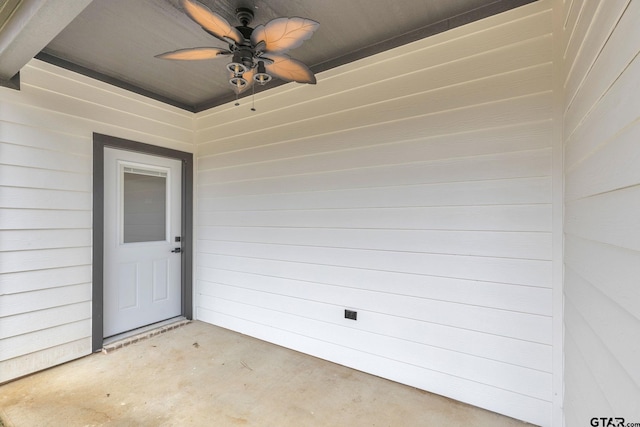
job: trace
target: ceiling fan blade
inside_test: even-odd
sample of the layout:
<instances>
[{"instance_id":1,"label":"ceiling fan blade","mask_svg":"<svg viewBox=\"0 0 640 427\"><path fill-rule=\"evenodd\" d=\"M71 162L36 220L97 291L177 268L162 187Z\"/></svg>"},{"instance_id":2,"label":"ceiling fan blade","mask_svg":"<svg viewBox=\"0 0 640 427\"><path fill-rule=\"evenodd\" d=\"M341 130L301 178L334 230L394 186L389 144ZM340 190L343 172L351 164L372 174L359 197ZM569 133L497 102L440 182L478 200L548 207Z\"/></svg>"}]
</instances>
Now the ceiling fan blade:
<instances>
[{"instance_id":1,"label":"ceiling fan blade","mask_svg":"<svg viewBox=\"0 0 640 427\"><path fill-rule=\"evenodd\" d=\"M274 55L270 54L266 59L274 62L270 63L265 63L266 70L271 75L286 81L294 81L300 83L316 84L316 79L313 73L306 65L299 61L291 58L287 55Z\"/></svg>"},{"instance_id":2,"label":"ceiling fan blade","mask_svg":"<svg viewBox=\"0 0 640 427\"><path fill-rule=\"evenodd\" d=\"M213 12L207 7L194 0L182 0L182 6L189 17L201 26L208 32L215 36L228 42L232 41L237 44L241 44L245 41L243 35L234 27L230 25L228 21L221 16Z\"/></svg>"},{"instance_id":3,"label":"ceiling fan blade","mask_svg":"<svg viewBox=\"0 0 640 427\"><path fill-rule=\"evenodd\" d=\"M201 47L197 48L191 48L181 49L157 55L154 56L157 58L175 60L203 60L215 58L220 55L228 55L232 53L229 50L211 47Z\"/></svg>"},{"instance_id":4,"label":"ceiling fan blade","mask_svg":"<svg viewBox=\"0 0 640 427\"><path fill-rule=\"evenodd\" d=\"M265 25L261 25L255 28L251 36L251 41L253 46L257 46L260 42L265 42L265 52L272 53L281 53L299 46L306 40L310 38L320 25L318 22L304 18L294 17L292 18L277 18L270 21Z\"/></svg>"}]
</instances>

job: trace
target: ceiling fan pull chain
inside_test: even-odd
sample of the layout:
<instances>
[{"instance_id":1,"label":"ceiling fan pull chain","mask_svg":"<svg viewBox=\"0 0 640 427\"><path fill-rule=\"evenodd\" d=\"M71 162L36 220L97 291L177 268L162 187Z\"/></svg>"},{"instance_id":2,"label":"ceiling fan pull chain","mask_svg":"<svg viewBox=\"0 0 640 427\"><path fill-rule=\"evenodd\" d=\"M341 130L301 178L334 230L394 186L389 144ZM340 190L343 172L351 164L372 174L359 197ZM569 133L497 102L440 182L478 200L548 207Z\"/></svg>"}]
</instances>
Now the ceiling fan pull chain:
<instances>
[{"instance_id":1,"label":"ceiling fan pull chain","mask_svg":"<svg viewBox=\"0 0 640 427\"><path fill-rule=\"evenodd\" d=\"M252 106L251 111L256 111L255 106L255 85L252 85Z\"/></svg>"}]
</instances>

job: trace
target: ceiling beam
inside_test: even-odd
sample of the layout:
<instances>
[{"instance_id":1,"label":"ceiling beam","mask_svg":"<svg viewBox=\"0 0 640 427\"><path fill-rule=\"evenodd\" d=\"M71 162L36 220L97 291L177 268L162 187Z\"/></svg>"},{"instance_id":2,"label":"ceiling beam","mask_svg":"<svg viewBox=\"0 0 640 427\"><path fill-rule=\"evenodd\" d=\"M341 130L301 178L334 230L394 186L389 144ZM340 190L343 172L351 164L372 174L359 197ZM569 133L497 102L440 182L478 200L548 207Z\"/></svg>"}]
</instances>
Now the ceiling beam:
<instances>
[{"instance_id":1,"label":"ceiling beam","mask_svg":"<svg viewBox=\"0 0 640 427\"><path fill-rule=\"evenodd\" d=\"M90 4L92 0L9 0L0 7L0 80L9 80L13 77L65 27Z\"/></svg>"}]
</instances>

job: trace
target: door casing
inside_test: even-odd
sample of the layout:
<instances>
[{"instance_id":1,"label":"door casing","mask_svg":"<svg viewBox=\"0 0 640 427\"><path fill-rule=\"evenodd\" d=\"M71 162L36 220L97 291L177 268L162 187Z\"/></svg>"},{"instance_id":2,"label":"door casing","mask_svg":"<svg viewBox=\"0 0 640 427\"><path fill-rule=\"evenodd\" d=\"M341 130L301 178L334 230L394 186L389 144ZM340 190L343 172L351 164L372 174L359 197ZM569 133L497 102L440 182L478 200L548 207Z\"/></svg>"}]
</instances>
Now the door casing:
<instances>
[{"instance_id":1,"label":"door casing","mask_svg":"<svg viewBox=\"0 0 640 427\"><path fill-rule=\"evenodd\" d=\"M108 147L177 159L183 161L182 176L182 222L181 226L182 240L182 270L181 274L182 304L182 316L188 319L193 319L193 286L192 282L193 252L193 154L176 150L101 134L93 133L93 241L92 298L92 351L100 351L103 346L103 324L104 254L104 148Z\"/></svg>"}]
</instances>

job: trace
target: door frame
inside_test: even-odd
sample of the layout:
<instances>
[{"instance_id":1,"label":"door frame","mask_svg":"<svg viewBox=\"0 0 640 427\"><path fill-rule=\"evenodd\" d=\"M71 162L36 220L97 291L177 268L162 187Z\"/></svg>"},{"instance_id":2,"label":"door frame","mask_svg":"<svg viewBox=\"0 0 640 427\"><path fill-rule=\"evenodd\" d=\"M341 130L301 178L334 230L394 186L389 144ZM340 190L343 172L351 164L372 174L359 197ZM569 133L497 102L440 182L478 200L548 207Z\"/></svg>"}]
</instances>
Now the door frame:
<instances>
[{"instance_id":1,"label":"door frame","mask_svg":"<svg viewBox=\"0 0 640 427\"><path fill-rule=\"evenodd\" d=\"M105 147L182 160L182 189L181 260L182 264L181 273L181 315L188 319L193 318L193 240L193 154L172 149L152 145L97 133L93 133L93 201L92 296L92 352L100 351L103 347L104 301L104 158Z\"/></svg>"}]
</instances>

